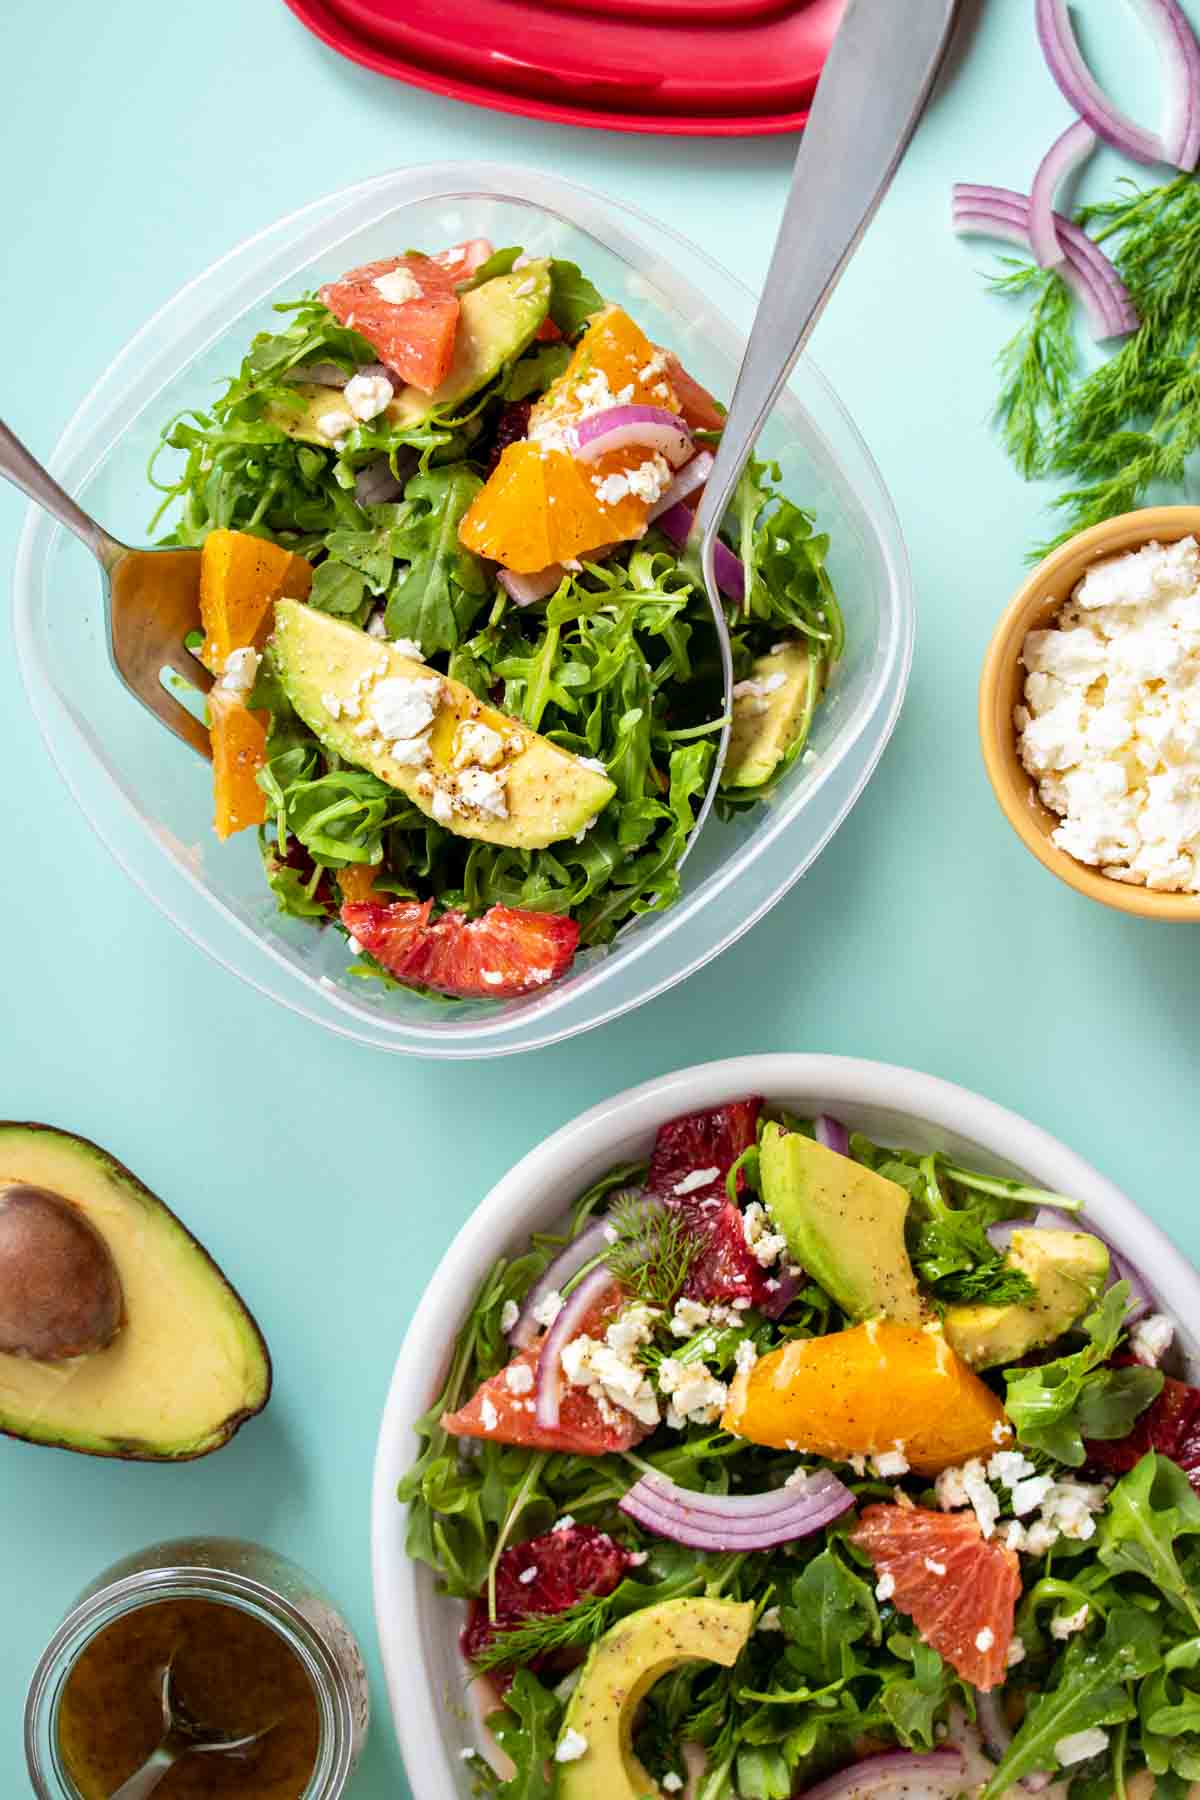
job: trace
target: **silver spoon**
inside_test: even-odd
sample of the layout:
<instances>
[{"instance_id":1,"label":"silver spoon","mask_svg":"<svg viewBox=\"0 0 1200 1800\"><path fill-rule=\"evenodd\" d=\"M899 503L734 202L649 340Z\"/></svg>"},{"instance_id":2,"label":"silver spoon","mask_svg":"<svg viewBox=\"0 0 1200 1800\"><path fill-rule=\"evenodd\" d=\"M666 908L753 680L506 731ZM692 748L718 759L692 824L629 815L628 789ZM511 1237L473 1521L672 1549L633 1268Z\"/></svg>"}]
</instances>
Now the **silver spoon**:
<instances>
[{"instance_id":1,"label":"silver spoon","mask_svg":"<svg viewBox=\"0 0 1200 1800\"><path fill-rule=\"evenodd\" d=\"M696 576L703 578L719 642L725 689L725 717L712 777L684 855L693 847L716 797L731 730L733 666L723 600L714 574L714 545L742 470L790 372L893 177L927 101L950 38L959 0L850 0L827 58L804 131L776 244L711 473L688 540L685 560Z\"/></svg>"},{"instance_id":2,"label":"silver spoon","mask_svg":"<svg viewBox=\"0 0 1200 1800\"><path fill-rule=\"evenodd\" d=\"M163 1671L161 1690L163 1738L146 1762L111 1795L111 1800L145 1800L165 1778L177 1761L188 1754L243 1755L263 1738L273 1725L239 1738L230 1738L221 1734L205 1735L206 1729L196 1724L173 1694L171 1665L169 1661Z\"/></svg>"}]
</instances>

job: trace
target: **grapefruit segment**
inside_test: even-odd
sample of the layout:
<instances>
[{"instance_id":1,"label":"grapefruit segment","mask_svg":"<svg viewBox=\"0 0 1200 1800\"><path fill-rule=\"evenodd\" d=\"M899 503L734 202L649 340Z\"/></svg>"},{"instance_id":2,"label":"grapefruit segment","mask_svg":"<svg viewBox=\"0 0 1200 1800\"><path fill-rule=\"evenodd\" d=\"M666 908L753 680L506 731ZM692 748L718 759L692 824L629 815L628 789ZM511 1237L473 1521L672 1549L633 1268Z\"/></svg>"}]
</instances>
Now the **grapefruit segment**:
<instances>
[{"instance_id":1,"label":"grapefruit segment","mask_svg":"<svg viewBox=\"0 0 1200 1800\"><path fill-rule=\"evenodd\" d=\"M411 253L360 266L319 290L319 298L339 322L368 340L382 362L402 380L426 393L433 393L449 373L460 309L454 281L464 278L457 263L447 266L427 256Z\"/></svg>"},{"instance_id":2,"label":"grapefruit segment","mask_svg":"<svg viewBox=\"0 0 1200 1800\"><path fill-rule=\"evenodd\" d=\"M632 1556L605 1533L592 1526L571 1524L505 1549L498 1560L495 1575L495 1619L490 1619L485 1596L474 1600L459 1642L463 1655L470 1663L476 1660L510 1629L531 1617L553 1616L570 1608L587 1596L605 1596L615 1589L632 1563ZM545 1656L537 1656L522 1663L537 1673L548 1662Z\"/></svg>"},{"instance_id":3,"label":"grapefruit segment","mask_svg":"<svg viewBox=\"0 0 1200 1800\"><path fill-rule=\"evenodd\" d=\"M621 1408L602 1406L584 1388L563 1384L558 1427L541 1427L536 1422L534 1392L540 1344L519 1353L506 1367L484 1382L473 1397L454 1413L443 1415L441 1425L448 1433L538 1449L596 1456L629 1449L647 1435L649 1429ZM615 1281L582 1317L579 1334L602 1338L607 1325L623 1305L623 1297Z\"/></svg>"},{"instance_id":4,"label":"grapefruit segment","mask_svg":"<svg viewBox=\"0 0 1200 1800\"><path fill-rule=\"evenodd\" d=\"M879 1504L866 1507L849 1540L867 1555L880 1578L887 1578L893 1605L915 1623L923 1641L938 1651L963 1679L985 1692L1004 1682L1021 1584L1017 1553L984 1538L978 1520L970 1513L948 1514L910 1506Z\"/></svg>"},{"instance_id":5,"label":"grapefruit segment","mask_svg":"<svg viewBox=\"0 0 1200 1800\"><path fill-rule=\"evenodd\" d=\"M976 1456L987 1457L1011 1444L1013 1435L999 1400L951 1349L939 1332L873 1319L860 1326L815 1338L791 1341L761 1359L733 1383L723 1421L725 1429L759 1444L846 1460L853 1455L884 1455L898 1451L918 1474L932 1475Z\"/></svg>"},{"instance_id":6,"label":"grapefruit segment","mask_svg":"<svg viewBox=\"0 0 1200 1800\"><path fill-rule=\"evenodd\" d=\"M578 923L567 917L495 905L476 920L450 910L430 923L431 902L398 900L387 905L367 898L360 901L347 900L340 911L343 925L399 981L417 984L459 998L507 999L535 992L557 980L571 966L579 934Z\"/></svg>"}]
</instances>

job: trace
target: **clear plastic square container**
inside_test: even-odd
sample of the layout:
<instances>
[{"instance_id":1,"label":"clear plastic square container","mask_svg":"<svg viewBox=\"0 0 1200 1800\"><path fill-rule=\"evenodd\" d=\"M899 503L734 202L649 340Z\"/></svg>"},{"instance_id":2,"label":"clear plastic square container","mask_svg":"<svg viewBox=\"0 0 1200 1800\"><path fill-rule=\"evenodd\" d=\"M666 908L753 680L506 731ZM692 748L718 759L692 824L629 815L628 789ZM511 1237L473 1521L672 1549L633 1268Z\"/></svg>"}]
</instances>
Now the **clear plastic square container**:
<instances>
[{"instance_id":1,"label":"clear plastic square container","mask_svg":"<svg viewBox=\"0 0 1200 1800\"><path fill-rule=\"evenodd\" d=\"M581 953L569 978L542 994L517 1001L445 1003L351 976L344 938L278 912L250 832L221 845L212 832L210 770L133 699L110 670L99 578L83 547L41 512L31 511L18 549L14 629L21 672L50 752L93 826L137 885L203 950L271 998L340 1034L383 1049L449 1059L537 1048L601 1024L675 984L734 941L801 876L848 813L883 750L899 711L911 659L914 613L906 552L892 505L869 453L836 396L808 358L800 360L759 446L781 464L785 491L831 535L829 567L847 618L847 651L815 720L812 751L763 806L708 825L685 866L682 898L669 911L637 920L610 946ZM68 425L49 463L59 480L116 536L143 543L155 498L145 474L163 423L178 411L207 403L237 366L254 332L272 325L271 305L400 247L478 236L573 260L718 395L730 393L757 302L752 292L695 246L644 214L536 171L492 165L448 164L396 171L322 199L245 242L180 291L132 340Z\"/></svg>"}]
</instances>

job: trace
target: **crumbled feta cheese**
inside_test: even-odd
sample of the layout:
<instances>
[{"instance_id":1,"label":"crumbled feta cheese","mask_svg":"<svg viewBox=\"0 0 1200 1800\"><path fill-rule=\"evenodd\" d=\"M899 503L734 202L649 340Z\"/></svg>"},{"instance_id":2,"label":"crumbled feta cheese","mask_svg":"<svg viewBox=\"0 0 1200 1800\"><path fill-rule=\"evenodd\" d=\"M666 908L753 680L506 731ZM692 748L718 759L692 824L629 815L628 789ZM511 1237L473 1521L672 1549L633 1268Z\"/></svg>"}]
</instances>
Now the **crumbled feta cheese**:
<instances>
[{"instance_id":1,"label":"crumbled feta cheese","mask_svg":"<svg viewBox=\"0 0 1200 1800\"><path fill-rule=\"evenodd\" d=\"M381 298L390 303L400 305L412 300L421 298L422 292L420 285L408 269L401 267L374 278L372 285Z\"/></svg>"},{"instance_id":2,"label":"crumbled feta cheese","mask_svg":"<svg viewBox=\"0 0 1200 1800\"><path fill-rule=\"evenodd\" d=\"M557 1763L566 1763L578 1760L587 1753L589 1746L587 1738L573 1728L568 1727L561 1736L555 1749L554 1758Z\"/></svg>"},{"instance_id":3,"label":"crumbled feta cheese","mask_svg":"<svg viewBox=\"0 0 1200 1800\"><path fill-rule=\"evenodd\" d=\"M710 1424L718 1419L727 1401L728 1388L701 1363L682 1363L674 1358L664 1358L658 1367L659 1390L670 1398L666 1422L674 1429L680 1429L687 1423Z\"/></svg>"},{"instance_id":4,"label":"crumbled feta cheese","mask_svg":"<svg viewBox=\"0 0 1200 1800\"><path fill-rule=\"evenodd\" d=\"M781 1235L770 1231L767 1212L761 1203L754 1201L747 1206L742 1215L742 1227L744 1239L756 1261L763 1267L769 1267L788 1251L786 1239Z\"/></svg>"},{"instance_id":5,"label":"crumbled feta cheese","mask_svg":"<svg viewBox=\"0 0 1200 1800\"><path fill-rule=\"evenodd\" d=\"M681 1339L689 1337L709 1324L712 1314L709 1307L691 1298L684 1296L677 1299L670 1323L670 1332Z\"/></svg>"},{"instance_id":6,"label":"crumbled feta cheese","mask_svg":"<svg viewBox=\"0 0 1200 1800\"><path fill-rule=\"evenodd\" d=\"M454 815L454 803L452 795L443 787L436 787L433 791L430 802L430 809L435 822L447 826L451 825Z\"/></svg>"},{"instance_id":7,"label":"crumbled feta cheese","mask_svg":"<svg viewBox=\"0 0 1200 1800\"><path fill-rule=\"evenodd\" d=\"M1072 1614L1056 1613L1051 1617L1049 1627L1051 1636L1060 1640L1065 1640L1085 1627L1090 1615L1089 1603L1085 1602Z\"/></svg>"},{"instance_id":8,"label":"crumbled feta cheese","mask_svg":"<svg viewBox=\"0 0 1200 1800\"><path fill-rule=\"evenodd\" d=\"M509 816L505 775L501 772L482 768L465 768L458 777L457 794L461 806L495 819L505 819Z\"/></svg>"},{"instance_id":9,"label":"crumbled feta cheese","mask_svg":"<svg viewBox=\"0 0 1200 1800\"><path fill-rule=\"evenodd\" d=\"M668 368L668 361L667 354L660 349L655 351L648 361L638 372L638 382L648 385L654 382L655 378L663 374Z\"/></svg>"},{"instance_id":10,"label":"crumbled feta cheese","mask_svg":"<svg viewBox=\"0 0 1200 1800\"><path fill-rule=\"evenodd\" d=\"M520 1583L524 1585L530 1585L536 1580L538 1571L536 1565L531 1565L526 1569L521 1571L517 1578Z\"/></svg>"},{"instance_id":11,"label":"crumbled feta cheese","mask_svg":"<svg viewBox=\"0 0 1200 1800\"><path fill-rule=\"evenodd\" d=\"M1027 1653L1023 1640L1018 1636L1014 1635L1010 1642L1006 1656L1006 1663L1009 1668L1015 1667L1024 1661Z\"/></svg>"},{"instance_id":12,"label":"crumbled feta cheese","mask_svg":"<svg viewBox=\"0 0 1200 1800\"><path fill-rule=\"evenodd\" d=\"M317 417L315 424L318 432L340 450L344 445L346 434L355 428L357 422L352 414L344 408L332 408Z\"/></svg>"},{"instance_id":13,"label":"crumbled feta cheese","mask_svg":"<svg viewBox=\"0 0 1200 1800\"><path fill-rule=\"evenodd\" d=\"M607 765L599 759L588 757L578 757L578 761L582 766L590 769L602 775L607 775Z\"/></svg>"},{"instance_id":14,"label":"crumbled feta cheese","mask_svg":"<svg viewBox=\"0 0 1200 1800\"><path fill-rule=\"evenodd\" d=\"M893 1450L876 1455L871 1458L871 1465L874 1473L882 1479L897 1478L909 1472L910 1466L902 1444L897 1443Z\"/></svg>"},{"instance_id":15,"label":"crumbled feta cheese","mask_svg":"<svg viewBox=\"0 0 1200 1800\"><path fill-rule=\"evenodd\" d=\"M875 1597L882 1602L886 1602L893 1597L895 1590L895 1578L891 1572L885 1572L880 1577L874 1588Z\"/></svg>"},{"instance_id":16,"label":"crumbled feta cheese","mask_svg":"<svg viewBox=\"0 0 1200 1800\"><path fill-rule=\"evenodd\" d=\"M940 1578L946 1575L947 1565L939 1562L928 1556L923 1557L924 1566L927 1571Z\"/></svg>"},{"instance_id":17,"label":"crumbled feta cheese","mask_svg":"<svg viewBox=\"0 0 1200 1800\"><path fill-rule=\"evenodd\" d=\"M474 1759L480 1754L473 1746L465 1746L459 1752L460 1760L466 1762Z\"/></svg>"},{"instance_id":18,"label":"crumbled feta cheese","mask_svg":"<svg viewBox=\"0 0 1200 1800\"><path fill-rule=\"evenodd\" d=\"M866 1475L867 1465L866 1455L856 1453L850 1455L848 1460L850 1466L856 1475L861 1478Z\"/></svg>"},{"instance_id":19,"label":"crumbled feta cheese","mask_svg":"<svg viewBox=\"0 0 1200 1800\"><path fill-rule=\"evenodd\" d=\"M481 721L467 720L460 725L456 736L453 760L453 766L459 770L474 765L487 769L495 768L504 758L502 735Z\"/></svg>"},{"instance_id":20,"label":"crumbled feta cheese","mask_svg":"<svg viewBox=\"0 0 1200 1800\"><path fill-rule=\"evenodd\" d=\"M363 952L363 945L352 933L347 940L347 947L351 956L360 956Z\"/></svg>"},{"instance_id":21,"label":"crumbled feta cheese","mask_svg":"<svg viewBox=\"0 0 1200 1800\"><path fill-rule=\"evenodd\" d=\"M505 979L504 973L500 971L482 970L481 975L482 980L487 984L491 986L495 986L502 985Z\"/></svg>"},{"instance_id":22,"label":"crumbled feta cheese","mask_svg":"<svg viewBox=\"0 0 1200 1800\"><path fill-rule=\"evenodd\" d=\"M1019 1451L1007 1450L998 1452L991 1457L987 1465L988 1479L1000 1483L1011 1490L1029 1477L1036 1474L1036 1466Z\"/></svg>"},{"instance_id":23,"label":"crumbled feta cheese","mask_svg":"<svg viewBox=\"0 0 1200 1800\"><path fill-rule=\"evenodd\" d=\"M566 1344L562 1352L561 1364L564 1375L571 1385L584 1388L596 1402L617 1407L630 1414L641 1423L652 1426L659 1422L658 1403L648 1377L636 1360L636 1348L622 1352L586 1334L582 1334Z\"/></svg>"},{"instance_id":24,"label":"crumbled feta cheese","mask_svg":"<svg viewBox=\"0 0 1200 1800\"><path fill-rule=\"evenodd\" d=\"M392 382L383 375L369 375L358 373L348 381L343 392L346 405L357 420L367 422L382 413L393 399L395 391Z\"/></svg>"},{"instance_id":25,"label":"crumbled feta cheese","mask_svg":"<svg viewBox=\"0 0 1200 1800\"><path fill-rule=\"evenodd\" d=\"M394 676L377 682L371 694L367 709L381 734L389 740L409 740L426 731L432 724L442 691L442 681L436 676L412 678L404 676Z\"/></svg>"},{"instance_id":26,"label":"crumbled feta cheese","mask_svg":"<svg viewBox=\"0 0 1200 1800\"><path fill-rule=\"evenodd\" d=\"M420 643L411 639L402 637L394 640L392 646L397 653L411 660L422 662L426 660ZM387 635L383 631L380 635Z\"/></svg>"},{"instance_id":27,"label":"crumbled feta cheese","mask_svg":"<svg viewBox=\"0 0 1200 1800\"><path fill-rule=\"evenodd\" d=\"M530 1393L534 1386L534 1370L527 1362L516 1362L505 1368L505 1382L510 1392L519 1397Z\"/></svg>"},{"instance_id":28,"label":"crumbled feta cheese","mask_svg":"<svg viewBox=\"0 0 1200 1800\"><path fill-rule=\"evenodd\" d=\"M986 1653L993 1647L995 1640L994 1631L989 1627L985 1627L977 1633L974 1641L976 1649L982 1653Z\"/></svg>"},{"instance_id":29,"label":"crumbled feta cheese","mask_svg":"<svg viewBox=\"0 0 1200 1800\"><path fill-rule=\"evenodd\" d=\"M1048 1475L1034 1476L1028 1479L1019 1481L1011 1488L1011 1504L1013 1513L1020 1519L1037 1507L1041 1506L1054 1484L1053 1477Z\"/></svg>"},{"instance_id":30,"label":"crumbled feta cheese","mask_svg":"<svg viewBox=\"0 0 1200 1800\"><path fill-rule=\"evenodd\" d=\"M607 1343L619 1356L632 1357L641 1346L652 1339L656 1320L660 1316L658 1310L641 1302L636 1302L623 1310L607 1327L605 1337Z\"/></svg>"},{"instance_id":31,"label":"crumbled feta cheese","mask_svg":"<svg viewBox=\"0 0 1200 1800\"><path fill-rule=\"evenodd\" d=\"M366 627L368 635L379 640L386 640L387 635L384 609L378 608L371 616Z\"/></svg>"},{"instance_id":32,"label":"crumbled feta cheese","mask_svg":"<svg viewBox=\"0 0 1200 1800\"><path fill-rule=\"evenodd\" d=\"M1113 878L1163 891L1200 891L1200 549L1193 537L1171 545L1149 544L1091 567L1050 629L1028 633L1022 653L1027 672L1023 701L1016 714L1021 756L1046 806L1064 817L1052 840L1076 858Z\"/></svg>"},{"instance_id":33,"label":"crumbled feta cheese","mask_svg":"<svg viewBox=\"0 0 1200 1800\"><path fill-rule=\"evenodd\" d=\"M570 1529L574 1526L575 1522L573 1515L565 1514L560 1517L551 1529L556 1532L564 1532Z\"/></svg>"},{"instance_id":34,"label":"crumbled feta cheese","mask_svg":"<svg viewBox=\"0 0 1200 1800\"><path fill-rule=\"evenodd\" d=\"M250 646L232 650L225 660L219 686L223 690L246 696L253 688L261 659L257 651Z\"/></svg>"},{"instance_id":35,"label":"crumbled feta cheese","mask_svg":"<svg viewBox=\"0 0 1200 1800\"><path fill-rule=\"evenodd\" d=\"M720 1168L716 1166L692 1171L672 1187L672 1195L682 1197L699 1190L709 1185L720 1178Z\"/></svg>"},{"instance_id":36,"label":"crumbled feta cheese","mask_svg":"<svg viewBox=\"0 0 1200 1800\"><path fill-rule=\"evenodd\" d=\"M1061 1766L1068 1767L1103 1753L1108 1747L1108 1733L1100 1727L1091 1727L1058 1739L1054 1745L1054 1755Z\"/></svg>"},{"instance_id":37,"label":"crumbled feta cheese","mask_svg":"<svg viewBox=\"0 0 1200 1800\"><path fill-rule=\"evenodd\" d=\"M942 1470L936 1478L934 1486L937 1499L942 1510L948 1511L969 1506L970 1500L965 1486L963 1468L952 1466Z\"/></svg>"},{"instance_id":38,"label":"crumbled feta cheese","mask_svg":"<svg viewBox=\"0 0 1200 1800\"><path fill-rule=\"evenodd\" d=\"M782 1631L782 1626L779 1605L774 1605L763 1612L756 1626L756 1631Z\"/></svg>"},{"instance_id":39,"label":"crumbled feta cheese","mask_svg":"<svg viewBox=\"0 0 1200 1800\"><path fill-rule=\"evenodd\" d=\"M1056 1527L1039 1518L1025 1529L1023 1549L1031 1556L1041 1556L1047 1553L1058 1540L1059 1534Z\"/></svg>"},{"instance_id":40,"label":"crumbled feta cheese","mask_svg":"<svg viewBox=\"0 0 1200 1800\"><path fill-rule=\"evenodd\" d=\"M735 1353L735 1366L738 1373L747 1374L755 1365L758 1359L758 1352L751 1340L746 1339L738 1344Z\"/></svg>"},{"instance_id":41,"label":"crumbled feta cheese","mask_svg":"<svg viewBox=\"0 0 1200 1800\"><path fill-rule=\"evenodd\" d=\"M501 1310L500 1319L501 1330L506 1334L511 1331L516 1324L520 1315L520 1310L515 1300L509 1299L504 1304Z\"/></svg>"},{"instance_id":42,"label":"crumbled feta cheese","mask_svg":"<svg viewBox=\"0 0 1200 1800\"><path fill-rule=\"evenodd\" d=\"M496 1429L498 1422L498 1414L494 1404L489 1396L485 1394L481 1403L481 1421L486 1432L491 1432Z\"/></svg>"},{"instance_id":43,"label":"crumbled feta cheese","mask_svg":"<svg viewBox=\"0 0 1200 1800\"><path fill-rule=\"evenodd\" d=\"M983 1464L979 1459L972 1459L962 1468L962 1483L969 1502L974 1511L984 1538L992 1538L1000 1513L1000 1504L987 1482Z\"/></svg>"},{"instance_id":44,"label":"crumbled feta cheese","mask_svg":"<svg viewBox=\"0 0 1200 1800\"><path fill-rule=\"evenodd\" d=\"M564 1302L562 1295L556 1290L551 1290L534 1306L532 1315L535 1322L548 1329L554 1323L562 1309Z\"/></svg>"},{"instance_id":45,"label":"crumbled feta cheese","mask_svg":"<svg viewBox=\"0 0 1200 1800\"><path fill-rule=\"evenodd\" d=\"M1175 1328L1172 1320L1164 1314L1152 1313L1135 1323L1130 1332L1130 1348L1134 1356L1139 1362L1151 1367L1157 1367L1173 1341Z\"/></svg>"},{"instance_id":46,"label":"crumbled feta cheese","mask_svg":"<svg viewBox=\"0 0 1200 1800\"><path fill-rule=\"evenodd\" d=\"M1068 1478L1052 1483L1042 1504L1042 1520L1062 1535L1074 1540L1087 1540L1093 1536L1096 1528L1094 1515L1103 1510L1107 1500L1107 1488L1100 1484L1079 1483Z\"/></svg>"},{"instance_id":47,"label":"crumbled feta cheese","mask_svg":"<svg viewBox=\"0 0 1200 1800\"><path fill-rule=\"evenodd\" d=\"M664 1791L674 1793L681 1791L685 1784L683 1777L674 1770L666 1772L661 1780L661 1785Z\"/></svg>"},{"instance_id":48,"label":"crumbled feta cheese","mask_svg":"<svg viewBox=\"0 0 1200 1800\"><path fill-rule=\"evenodd\" d=\"M389 745L389 755L394 762L403 767L424 767L432 761L432 751L427 736L418 736L406 739L398 739Z\"/></svg>"}]
</instances>

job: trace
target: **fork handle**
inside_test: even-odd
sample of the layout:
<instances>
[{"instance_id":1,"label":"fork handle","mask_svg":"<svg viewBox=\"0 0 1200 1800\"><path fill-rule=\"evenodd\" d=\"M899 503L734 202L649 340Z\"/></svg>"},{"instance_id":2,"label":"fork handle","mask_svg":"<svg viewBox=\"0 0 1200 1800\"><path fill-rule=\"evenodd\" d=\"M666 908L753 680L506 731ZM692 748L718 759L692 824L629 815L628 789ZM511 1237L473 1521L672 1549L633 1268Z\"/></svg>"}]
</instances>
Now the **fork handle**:
<instances>
[{"instance_id":1,"label":"fork handle","mask_svg":"<svg viewBox=\"0 0 1200 1800\"><path fill-rule=\"evenodd\" d=\"M716 456L692 533L693 542L702 539L708 566L715 536L751 449L841 273L888 186L923 109L950 36L958 0L850 0L824 67L802 138L782 222L757 313Z\"/></svg>"},{"instance_id":2,"label":"fork handle","mask_svg":"<svg viewBox=\"0 0 1200 1800\"><path fill-rule=\"evenodd\" d=\"M177 1741L169 1736L152 1754L143 1766L127 1779L112 1796L110 1800L146 1800L162 1782L178 1760L178 1750L171 1746Z\"/></svg>"},{"instance_id":3,"label":"fork handle","mask_svg":"<svg viewBox=\"0 0 1200 1800\"><path fill-rule=\"evenodd\" d=\"M4 422L0 419L0 473L82 540L107 572L125 549L78 506L20 441Z\"/></svg>"}]
</instances>

